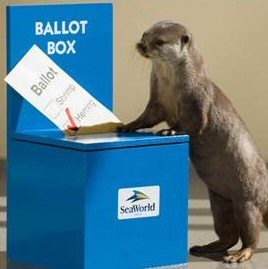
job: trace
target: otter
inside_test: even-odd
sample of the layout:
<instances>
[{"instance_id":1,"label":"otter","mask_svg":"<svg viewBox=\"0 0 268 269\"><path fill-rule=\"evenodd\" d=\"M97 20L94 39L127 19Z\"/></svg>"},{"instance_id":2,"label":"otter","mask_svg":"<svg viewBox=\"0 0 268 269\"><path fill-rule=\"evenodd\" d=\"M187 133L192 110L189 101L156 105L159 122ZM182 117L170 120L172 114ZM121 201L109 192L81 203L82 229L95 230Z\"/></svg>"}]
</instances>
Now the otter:
<instances>
[{"instance_id":1,"label":"otter","mask_svg":"<svg viewBox=\"0 0 268 269\"><path fill-rule=\"evenodd\" d=\"M134 121L124 126L119 130L124 132L151 127L165 120L170 128L162 130L159 134L170 135L182 133L190 135L190 158L198 174L206 185L208 190L215 231L219 240L200 246L194 246L190 248L190 253L194 255L205 255L218 252L223 253L223 261L231 263L242 262L251 258L257 247L262 221L268 228L268 176L266 165L244 123L229 100L224 94L206 75L203 59L197 47L196 42L191 32L185 27L180 24L170 21L162 21L155 24L145 32L136 47L140 54L151 61L152 67L150 82L151 86L149 101L144 112ZM242 248L230 255L227 250L236 245L240 238L242 242Z\"/></svg>"}]
</instances>

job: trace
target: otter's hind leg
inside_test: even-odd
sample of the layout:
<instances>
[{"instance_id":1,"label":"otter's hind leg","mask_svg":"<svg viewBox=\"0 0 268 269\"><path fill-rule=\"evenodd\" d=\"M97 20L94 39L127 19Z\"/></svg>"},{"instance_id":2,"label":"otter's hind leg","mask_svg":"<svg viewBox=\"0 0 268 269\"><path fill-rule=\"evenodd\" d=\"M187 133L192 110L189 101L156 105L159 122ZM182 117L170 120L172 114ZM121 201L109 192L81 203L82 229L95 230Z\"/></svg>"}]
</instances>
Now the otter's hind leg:
<instances>
[{"instance_id":1,"label":"otter's hind leg","mask_svg":"<svg viewBox=\"0 0 268 269\"><path fill-rule=\"evenodd\" d=\"M258 244L261 224L262 219L262 215L258 207L257 207L251 202L247 202L242 205L240 200L235 206L236 208L236 216L240 229L240 236L242 243L242 248L234 254L226 256L224 259L227 262L231 263L238 262L242 262L247 260L251 258L256 249Z\"/></svg>"},{"instance_id":2,"label":"otter's hind leg","mask_svg":"<svg viewBox=\"0 0 268 269\"><path fill-rule=\"evenodd\" d=\"M190 249L190 253L194 255L210 253L222 252L227 250L233 246L238 242L239 238L239 232L235 217L234 210L232 202L228 200L220 195L210 190L209 191L209 195L212 213L214 221L214 225L215 231L219 238L219 240L210 243L202 246L195 246Z\"/></svg>"}]
</instances>

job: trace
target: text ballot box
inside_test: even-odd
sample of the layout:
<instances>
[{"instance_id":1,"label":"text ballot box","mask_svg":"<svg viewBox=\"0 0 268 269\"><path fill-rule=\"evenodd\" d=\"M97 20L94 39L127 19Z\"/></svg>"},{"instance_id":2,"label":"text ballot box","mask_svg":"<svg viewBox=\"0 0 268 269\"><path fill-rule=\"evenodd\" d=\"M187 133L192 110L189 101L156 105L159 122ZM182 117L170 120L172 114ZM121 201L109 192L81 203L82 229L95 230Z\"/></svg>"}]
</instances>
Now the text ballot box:
<instances>
[{"instance_id":1,"label":"text ballot box","mask_svg":"<svg viewBox=\"0 0 268 269\"><path fill-rule=\"evenodd\" d=\"M113 133L68 137L40 112L32 106L9 86L8 93L8 255L9 260L50 269L114 269L178 268L187 262L188 174L188 136L159 137L152 134L142 133L120 134ZM67 5L12 6L7 8L8 58L8 71L12 70L32 46L36 45L108 109L112 109L113 95L113 4L74 4ZM53 119L60 112L55 104L49 104L46 111Z\"/></svg>"}]
</instances>

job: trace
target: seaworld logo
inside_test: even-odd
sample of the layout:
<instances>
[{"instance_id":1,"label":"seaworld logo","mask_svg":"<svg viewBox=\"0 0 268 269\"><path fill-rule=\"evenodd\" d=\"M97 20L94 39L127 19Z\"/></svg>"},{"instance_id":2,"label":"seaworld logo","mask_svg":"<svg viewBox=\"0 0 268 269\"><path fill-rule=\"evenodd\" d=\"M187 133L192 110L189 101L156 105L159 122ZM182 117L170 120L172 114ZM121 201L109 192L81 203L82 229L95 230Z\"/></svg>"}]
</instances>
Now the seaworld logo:
<instances>
[{"instance_id":1,"label":"seaworld logo","mask_svg":"<svg viewBox=\"0 0 268 269\"><path fill-rule=\"evenodd\" d=\"M159 216L160 192L160 186L149 186L151 187L128 188L119 190L118 203L118 218L121 219L139 218L146 217Z\"/></svg>"},{"instance_id":2,"label":"seaworld logo","mask_svg":"<svg viewBox=\"0 0 268 269\"><path fill-rule=\"evenodd\" d=\"M141 200L146 199L150 199L147 195L139 191L135 190L133 190L134 194L135 195L133 195L125 201L131 201L131 203Z\"/></svg>"}]
</instances>

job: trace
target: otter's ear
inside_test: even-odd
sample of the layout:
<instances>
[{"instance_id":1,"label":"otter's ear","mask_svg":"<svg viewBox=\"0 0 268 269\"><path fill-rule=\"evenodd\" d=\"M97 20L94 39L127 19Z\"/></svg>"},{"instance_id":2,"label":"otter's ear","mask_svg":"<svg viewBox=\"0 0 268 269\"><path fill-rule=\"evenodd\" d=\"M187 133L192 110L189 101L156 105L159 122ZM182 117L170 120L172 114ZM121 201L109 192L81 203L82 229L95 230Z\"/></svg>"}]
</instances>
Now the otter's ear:
<instances>
[{"instance_id":1,"label":"otter's ear","mask_svg":"<svg viewBox=\"0 0 268 269\"><path fill-rule=\"evenodd\" d=\"M181 43L184 45L188 43L190 39L189 35L182 35L181 38Z\"/></svg>"}]
</instances>

